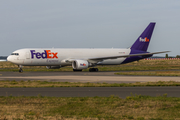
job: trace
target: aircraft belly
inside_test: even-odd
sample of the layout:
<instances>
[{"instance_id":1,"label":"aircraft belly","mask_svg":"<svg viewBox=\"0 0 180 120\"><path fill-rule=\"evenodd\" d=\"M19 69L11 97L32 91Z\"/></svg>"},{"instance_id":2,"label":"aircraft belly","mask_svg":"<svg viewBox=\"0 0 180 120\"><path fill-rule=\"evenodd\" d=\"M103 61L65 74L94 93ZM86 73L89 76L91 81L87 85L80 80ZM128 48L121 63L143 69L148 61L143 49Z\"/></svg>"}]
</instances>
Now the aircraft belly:
<instances>
[{"instance_id":1,"label":"aircraft belly","mask_svg":"<svg viewBox=\"0 0 180 120\"><path fill-rule=\"evenodd\" d=\"M126 58L120 58L116 59L111 59L105 60L102 62L98 63L98 65L118 65L122 63L125 59Z\"/></svg>"}]
</instances>

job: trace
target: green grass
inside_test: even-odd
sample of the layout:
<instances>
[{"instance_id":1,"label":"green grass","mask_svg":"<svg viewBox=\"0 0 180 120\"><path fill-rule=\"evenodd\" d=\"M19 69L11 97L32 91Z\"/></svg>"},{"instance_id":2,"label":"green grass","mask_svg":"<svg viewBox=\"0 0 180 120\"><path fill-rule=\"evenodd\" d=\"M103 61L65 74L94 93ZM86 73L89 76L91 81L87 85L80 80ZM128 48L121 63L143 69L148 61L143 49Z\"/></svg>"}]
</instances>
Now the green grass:
<instances>
[{"instance_id":1,"label":"green grass","mask_svg":"<svg viewBox=\"0 0 180 120\"><path fill-rule=\"evenodd\" d=\"M40 81L29 81L31 80L26 81L20 80L22 81L14 81L16 80L10 81L6 80L4 81L0 81L0 88L36 88L47 87L51 88L58 87L136 87L153 86L180 86L180 82L170 81L165 81L149 82L143 82L127 83L92 83L86 82L88 83L76 82L56 82Z\"/></svg>"},{"instance_id":2,"label":"green grass","mask_svg":"<svg viewBox=\"0 0 180 120\"><path fill-rule=\"evenodd\" d=\"M119 65L101 66L97 66L100 72L101 71L140 71L145 70L143 71L152 70L180 70L180 64L179 60L148 60L150 61L145 60L141 60L139 61L137 63L137 61L130 63ZM67 67L63 67L59 69L48 69L44 66L24 66L23 69L25 71L72 71L72 67L71 66ZM18 71L18 69L17 65L13 64L9 62L0 62L0 71ZM88 69L86 69L82 71L88 71Z\"/></svg>"},{"instance_id":3,"label":"green grass","mask_svg":"<svg viewBox=\"0 0 180 120\"><path fill-rule=\"evenodd\" d=\"M151 120L172 119L176 119L180 118L180 112L179 114L180 106L180 98L171 97L167 97L167 93L162 96L152 97L149 96L135 95L130 96L125 99L122 99L116 96L104 97L71 97L67 98L61 97L44 97L46 96L28 97L23 96L17 97L8 96L6 97L0 97L0 111L1 119L41 119L69 119L73 120L78 119L88 119L86 120L93 119L103 119L107 120L112 119L132 119L143 120L147 119Z\"/></svg>"},{"instance_id":4,"label":"green grass","mask_svg":"<svg viewBox=\"0 0 180 120\"><path fill-rule=\"evenodd\" d=\"M36 97L29 97L21 96L17 97L9 96L3 97L5 96L0 97L0 119L12 119L16 120L33 119L37 119L41 120L48 119L61 119L74 120L79 119L96 120L103 119L107 120L112 119L121 119L152 120L175 119L180 119L180 98L171 97L167 97L167 93L162 96L152 97L149 96L135 95L130 96L125 99L122 99L116 96L104 97L67 97L69 98L61 97L48 97L39 95ZM116 83L112 84L106 83L83 83L59 82L37 81L32 81L0 81L0 87L50 87L125 87L148 86L180 86L180 82L169 81L167 82L162 81L141 83L140 82L132 83ZM142 60L138 62L134 62L122 65L112 66L98 66L100 71L136 71L159 70L168 70L166 76L174 74L179 74L179 72L171 71L169 70L180 70L180 64L179 60L154 60L148 61ZM72 67L67 67L59 69L47 69L43 66L37 66L31 67L25 66L23 71L72 71ZM7 62L0 62L0 71L18 71L17 66L11 63ZM140 72L145 75L150 72L149 71L145 73ZM160 74L156 72L154 75ZM83 71L88 71L87 69Z\"/></svg>"}]
</instances>

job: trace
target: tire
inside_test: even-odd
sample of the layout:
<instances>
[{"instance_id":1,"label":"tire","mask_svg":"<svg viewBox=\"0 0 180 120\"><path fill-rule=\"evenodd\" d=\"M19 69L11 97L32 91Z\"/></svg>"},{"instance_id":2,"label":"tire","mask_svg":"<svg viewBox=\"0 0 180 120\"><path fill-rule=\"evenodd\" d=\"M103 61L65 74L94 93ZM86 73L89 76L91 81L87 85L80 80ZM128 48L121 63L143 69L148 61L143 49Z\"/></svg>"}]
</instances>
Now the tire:
<instances>
[{"instance_id":1,"label":"tire","mask_svg":"<svg viewBox=\"0 0 180 120\"><path fill-rule=\"evenodd\" d=\"M24 71L21 69L19 69L19 73L22 73Z\"/></svg>"},{"instance_id":2,"label":"tire","mask_svg":"<svg viewBox=\"0 0 180 120\"><path fill-rule=\"evenodd\" d=\"M91 68L90 67L89 72L98 72L98 68Z\"/></svg>"},{"instance_id":3,"label":"tire","mask_svg":"<svg viewBox=\"0 0 180 120\"><path fill-rule=\"evenodd\" d=\"M79 69L73 69L74 72L81 72L82 70L83 69L77 70Z\"/></svg>"}]
</instances>

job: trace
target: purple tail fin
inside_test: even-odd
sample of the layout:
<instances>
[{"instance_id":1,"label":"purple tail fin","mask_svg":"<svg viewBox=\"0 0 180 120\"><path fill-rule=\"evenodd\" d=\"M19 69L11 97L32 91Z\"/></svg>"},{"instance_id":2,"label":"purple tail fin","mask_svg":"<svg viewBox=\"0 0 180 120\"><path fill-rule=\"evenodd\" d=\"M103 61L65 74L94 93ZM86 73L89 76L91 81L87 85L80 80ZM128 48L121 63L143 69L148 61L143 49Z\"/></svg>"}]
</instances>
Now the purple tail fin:
<instances>
[{"instance_id":1,"label":"purple tail fin","mask_svg":"<svg viewBox=\"0 0 180 120\"><path fill-rule=\"evenodd\" d=\"M153 32L155 25L155 23L150 23L144 31L138 38L135 42L131 47L131 49L143 51L147 51L148 46Z\"/></svg>"}]
</instances>

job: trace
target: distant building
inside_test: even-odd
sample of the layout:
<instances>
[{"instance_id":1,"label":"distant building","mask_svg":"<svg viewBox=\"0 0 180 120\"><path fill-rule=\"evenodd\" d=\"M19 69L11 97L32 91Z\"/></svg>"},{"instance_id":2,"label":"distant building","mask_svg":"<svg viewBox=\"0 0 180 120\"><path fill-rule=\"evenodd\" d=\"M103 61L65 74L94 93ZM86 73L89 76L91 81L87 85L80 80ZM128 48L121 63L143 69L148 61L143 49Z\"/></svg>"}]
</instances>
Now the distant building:
<instances>
[{"instance_id":1,"label":"distant building","mask_svg":"<svg viewBox=\"0 0 180 120\"><path fill-rule=\"evenodd\" d=\"M7 56L0 56L0 61L6 61L7 60Z\"/></svg>"}]
</instances>

